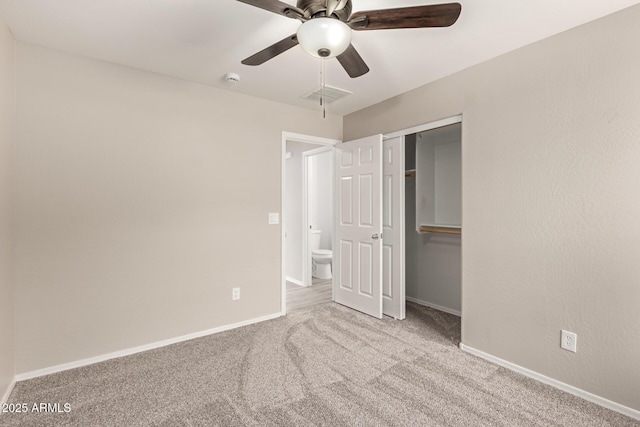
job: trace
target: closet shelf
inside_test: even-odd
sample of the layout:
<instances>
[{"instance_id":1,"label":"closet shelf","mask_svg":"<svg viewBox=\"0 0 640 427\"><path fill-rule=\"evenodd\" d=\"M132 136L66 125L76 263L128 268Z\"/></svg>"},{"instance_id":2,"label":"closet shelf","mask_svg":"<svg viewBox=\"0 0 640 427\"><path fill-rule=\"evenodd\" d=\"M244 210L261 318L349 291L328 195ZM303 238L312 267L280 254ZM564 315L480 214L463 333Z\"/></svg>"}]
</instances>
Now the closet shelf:
<instances>
[{"instance_id":1,"label":"closet shelf","mask_svg":"<svg viewBox=\"0 0 640 427\"><path fill-rule=\"evenodd\" d=\"M406 170L405 173L405 177L416 177L416 170L414 169L410 169L412 170Z\"/></svg>"},{"instance_id":2,"label":"closet shelf","mask_svg":"<svg viewBox=\"0 0 640 427\"><path fill-rule=\"evenodd\" d=\"M459 227L454 228L452 227L430 226L421 225L419 229L419 233L435 233L442 234L461 235L461 228Z\"/></svg>"}]
</instances>

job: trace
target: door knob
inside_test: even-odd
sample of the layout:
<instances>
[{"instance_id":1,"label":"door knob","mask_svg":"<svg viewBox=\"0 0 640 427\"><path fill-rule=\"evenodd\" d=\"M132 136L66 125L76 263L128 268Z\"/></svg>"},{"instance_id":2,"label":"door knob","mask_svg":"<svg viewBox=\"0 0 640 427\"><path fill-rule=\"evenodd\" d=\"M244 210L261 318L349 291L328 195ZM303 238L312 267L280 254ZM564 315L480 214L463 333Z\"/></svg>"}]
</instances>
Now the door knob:
<instances>
[{"instance_id":1,"label":"door knob","mask_svg":"<svg viewBox=\"0 0 640 427\"><path fill-rule=\"evenodd\" d=\"M373 240L377 240L379 239L379 235L377 234L373 234L372 237Z\"/></svg>"}]
</instances>

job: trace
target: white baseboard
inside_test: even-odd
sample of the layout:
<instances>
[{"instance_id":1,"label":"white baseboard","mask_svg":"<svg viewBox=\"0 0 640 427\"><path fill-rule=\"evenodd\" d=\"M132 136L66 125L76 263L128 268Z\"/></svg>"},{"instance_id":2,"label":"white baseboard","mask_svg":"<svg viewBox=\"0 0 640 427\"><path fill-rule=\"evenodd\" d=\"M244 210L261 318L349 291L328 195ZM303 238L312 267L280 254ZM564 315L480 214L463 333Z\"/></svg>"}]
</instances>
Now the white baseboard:
<instances>
[{"instance_id":1,"label":"white baseboard","mask_svg":"<svg viewBox=\"0 0 640 427\"><path fill-rule=\"evenodd\" d=\"M8 386L5 392L0 400L0 406L6 403L8 400L12 392L17 380L15 376L11 382Z\"/></svg>"},{"instance_id":2,"label":"white baseboard","mask_svg":"<svg viewBox=\"0 0 640 427\"><path fill-rule=\"evenodd\" d=\"M520 366L460 343L459 348L466 352L511 370L522 374L537 381L544 383L598 405L622 414L635 419L640 420L640 411L633 409L567 384Z\"/></svg>"},{"instance_id":3,"label":"white baseboard","mask_svg":"<svg viewBox=\"0 0 640 427\"><path fill-rule=\"evenodd\" d=\"M281 317L282 313L278 312L273 314L236 323L206 330L156 342L132 348L114 352L81 360L77 361L19 374L16 376L15 381L22 381L38 377L72 369L97 363L146 351L193 339L202 337L245 326Z\"/></svg>"},{"instance_id":4,"label":"white baseboard","mask_svg":"<svg viewBox=\"0 0 640 427\"><path fill-rule=\"evenodd\" d=\"M461 317L461 313L460 311L445 307L412 297L406 296L406 300L421 305L435 309L441 311Z\"/></svg>"},{"instance_id":5,"label":"white baseboard","mask_svg":"<svg viewBox=\"0 0 640 427\"><path fill-rule=\"evenodd\" d=\"M290 277L286 277L286 281L290 282L297 285L305 287L304 283L302 281L295 279L294 279Z\"/></svg>"}]
</instances>

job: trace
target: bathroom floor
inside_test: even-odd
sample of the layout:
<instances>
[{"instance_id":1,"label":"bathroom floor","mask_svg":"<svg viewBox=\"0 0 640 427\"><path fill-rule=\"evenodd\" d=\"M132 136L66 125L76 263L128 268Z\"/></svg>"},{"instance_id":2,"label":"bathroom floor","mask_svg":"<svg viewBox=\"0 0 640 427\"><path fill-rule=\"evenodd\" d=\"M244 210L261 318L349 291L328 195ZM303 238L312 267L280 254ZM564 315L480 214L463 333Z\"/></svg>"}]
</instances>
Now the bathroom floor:
<instances>
[{"instance_id":1,"label":"bathroom floor","mask_svg":"<svg viewBox=\"0 0 640 427\"><path fill-rule=\"evenodd\" d=\"M301 286L288 282L286 283L287 289L287 312L291 312L299 309L304 308L318 304L332 301L332 279L325 280L314 278L313 277L312 286L308 287Z\"/></svg>"}]
</instances>

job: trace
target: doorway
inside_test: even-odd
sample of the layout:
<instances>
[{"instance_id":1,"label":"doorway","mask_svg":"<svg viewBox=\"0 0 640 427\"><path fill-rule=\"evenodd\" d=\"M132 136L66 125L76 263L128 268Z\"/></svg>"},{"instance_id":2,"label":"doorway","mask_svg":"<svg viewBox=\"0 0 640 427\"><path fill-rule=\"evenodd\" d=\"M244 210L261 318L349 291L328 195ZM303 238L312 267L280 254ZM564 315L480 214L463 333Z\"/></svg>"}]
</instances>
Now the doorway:
<instances>
[{"instance_id":1,"label":"doorway","mask_svg":"<svg viewBox=\"0 0 640 427\"><path fill-rule=\"evenodd\" d=\"M292 310L305 307L332 300L331 280L312 277L313 273L312 260L310 247L312 230L314 237L320 237L320 245L327 250L331 248L334 232L332 211L333 187L333 146L341 141L284 132L282 137L282 268L281 311L283 315Z\"/></svg>"},{"instance_id":2,"label":"doorway","mask_svg":"<svg viewBox=\"0 0 640 427\"><path fill-rule=\"evenodd\" d=\"M407 301L460 317L462 316L462 200L462 114L389 134L386 138L404 137L405 199L404 205L405 231L405 297Z\"/></svg>"},{"instance_id":3,"label":"doorway","mask_svg":"<svg viewBox=\"0 0 640 427\"><path fill-rule=\"evenodd\" d=\"M333 147L324 146L319 148L302 152L303 180L302 184L303 190L302 195L303 239L301 248L303 267L303 285L307 287L320 282L314 278L324 281L330 280L330 263L324 267L325 274L321 274L314 265L311 251L314 249L333 250L333 206L334 156Z\"/></svg>"}]
</instances>

